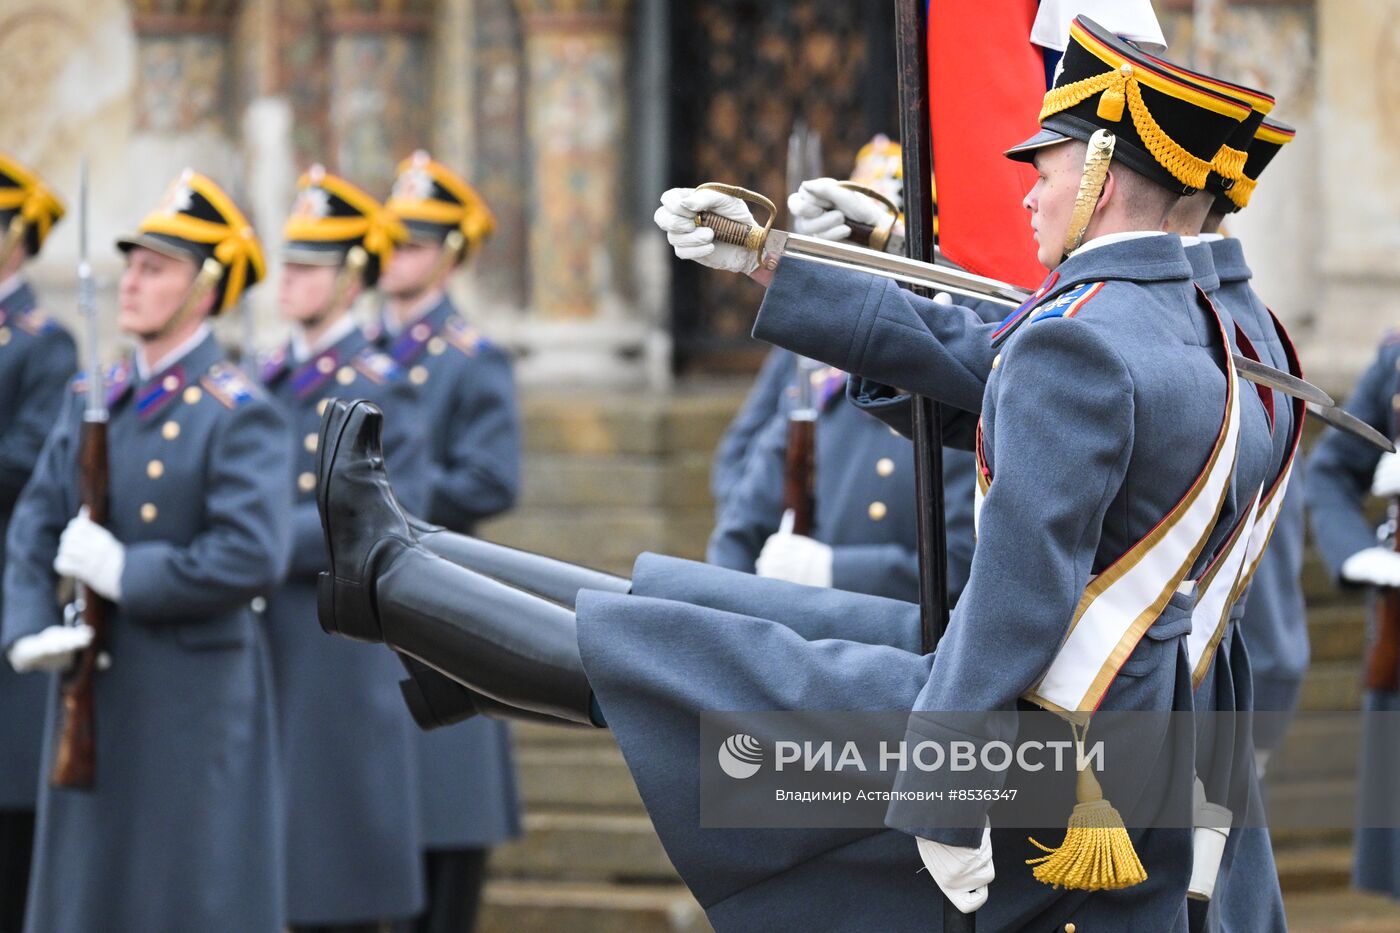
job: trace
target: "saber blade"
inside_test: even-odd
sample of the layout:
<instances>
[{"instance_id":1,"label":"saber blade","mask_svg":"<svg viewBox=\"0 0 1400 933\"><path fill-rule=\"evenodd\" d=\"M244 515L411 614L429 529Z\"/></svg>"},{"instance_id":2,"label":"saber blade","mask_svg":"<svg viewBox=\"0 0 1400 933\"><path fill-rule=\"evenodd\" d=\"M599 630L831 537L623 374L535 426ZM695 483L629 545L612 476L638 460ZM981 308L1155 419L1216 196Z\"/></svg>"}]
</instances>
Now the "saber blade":
<instances>
[{"instance_id":1,"label":"saber blade","mask_svg":"<svg viewBox=\"0 0 1400 933\"><path fill-rule=\"evenodd\" d=\"M1308 410L1325 422L1342 431L1353 435L1389 453L1396 453L1396 447L1391 440L1368 424L1338 406L1325 406L1309 403Z\"/></svg>"}]
</instances>

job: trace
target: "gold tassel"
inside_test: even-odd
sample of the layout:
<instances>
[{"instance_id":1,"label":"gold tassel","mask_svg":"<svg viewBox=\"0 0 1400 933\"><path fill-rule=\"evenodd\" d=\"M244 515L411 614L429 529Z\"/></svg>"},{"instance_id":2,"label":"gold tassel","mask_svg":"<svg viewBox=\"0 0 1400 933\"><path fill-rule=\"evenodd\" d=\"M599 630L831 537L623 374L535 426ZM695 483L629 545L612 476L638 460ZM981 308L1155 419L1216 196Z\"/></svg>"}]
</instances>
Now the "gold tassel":
<instances>
[{"instance_id":1,"label":"gold tassel","mask_svg":"<svg viewBox=\"0 0 1400 933\"><path fill-rule=\"evenodd\" d=\"M1099 117L1110 122L1118 122L1122 119L1126 103L1126 94L1125 83L1118 83L1104 91L1099 100L1097 107L1097 113Z\"/></svg>"},{"instance_id":2,"label":"gold tassel","mask_svg":"<svg viewBox=\"0 0 1400 933\"><path fill-rule=\"evenodd\" d=\"M1042 882L1057 887L1084 890L1113 890L1133 886L1147 879L1147 875L1118 812L1103 796L1101 786L1085 765L1082 742L1088 726L1082 733L1075 729L1078 774L1077 783L1077 803L1072 812L1064 839L1058 848L1047 847L1033 838L1028 840L1047 855L1026 860L1026 864L1034 866L1034 876Z\"/></svg>"}]
</instances>

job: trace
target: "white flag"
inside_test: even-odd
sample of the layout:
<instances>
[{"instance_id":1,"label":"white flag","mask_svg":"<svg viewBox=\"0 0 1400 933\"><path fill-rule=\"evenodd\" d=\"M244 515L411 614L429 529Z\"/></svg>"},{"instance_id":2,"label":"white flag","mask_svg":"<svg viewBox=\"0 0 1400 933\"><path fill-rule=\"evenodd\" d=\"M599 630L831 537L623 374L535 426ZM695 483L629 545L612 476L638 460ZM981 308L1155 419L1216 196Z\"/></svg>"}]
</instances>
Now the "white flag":
<instances>
[{"instance_id":1,"label":"white flag","mask_svg":"<svg viewBox=\"0 0 1400 933\"><path fill-rule=\"evenodd\" d=\"M1150 53L1159 54L1166 50L1165 36L1149 0L1041 0L1030 38L1034 44L1061 52L1067 48L1071 23L1076 16L1084 15L1118 36L1136 43Z\"/></svg>"}]
</instances>

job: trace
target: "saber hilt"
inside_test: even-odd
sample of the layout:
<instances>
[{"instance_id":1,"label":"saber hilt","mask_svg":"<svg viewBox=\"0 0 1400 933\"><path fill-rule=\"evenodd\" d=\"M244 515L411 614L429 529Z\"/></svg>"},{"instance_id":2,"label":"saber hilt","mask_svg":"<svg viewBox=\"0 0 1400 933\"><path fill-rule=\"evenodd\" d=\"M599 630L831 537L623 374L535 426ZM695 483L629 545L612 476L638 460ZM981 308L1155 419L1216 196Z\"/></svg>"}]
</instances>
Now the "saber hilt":
<instances>
[{"instance_id":1,"label":"saber hilt","mask_svg":"<svg viewBox=\"0 0 1400 933\"><path fill-rule=\"evenodd\" d=\"M713 182L700 185L698 190L714 190L737 198L747 203L764 208L768 213L768 219L762 227L710 212L701 212L696 219L697 226L714 229L716 241L736 246L762 254L777 215L776 207L772 201L758 193L736 186Z\"/></svg>"},{"instance_id":2,"label":"saber hilt","mask_svg":"<svg viewBox=\"0 0 1400 933\"><path fill-rule=\"evenodd\" d=\"M878 225L865 224L848 218L845 223L851 229L850 242L878 251L886 251L900 213L900 209L891 198L874 188L851 181L841 181L839 186L878 201L889 210L888 220Z\"/></svg>"}]
</instances>

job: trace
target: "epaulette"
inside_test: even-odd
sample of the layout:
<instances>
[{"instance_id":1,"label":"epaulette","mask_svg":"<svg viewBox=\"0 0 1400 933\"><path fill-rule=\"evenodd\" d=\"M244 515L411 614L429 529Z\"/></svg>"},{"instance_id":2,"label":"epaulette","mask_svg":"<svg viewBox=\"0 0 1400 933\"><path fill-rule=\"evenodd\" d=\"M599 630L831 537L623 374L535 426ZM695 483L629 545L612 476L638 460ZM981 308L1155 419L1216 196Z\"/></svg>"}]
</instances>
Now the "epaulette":
<instances>
[{"instance_id":1,"label":"epaulette","mask_svg":"<svg viewBox=\"0 0 1400 933\"><path fill-rule=\"evenodd\" d=\"M401 375L401 369L389 356L371 347L365 347L356 354L352 361L352 365L356 370L376 384L381 385L396 380Z\"/></svg>"},{"instance_id":2,"label":"epaulette","mask_svg":"<svg viewBox=\"0 0 1400 933\"><path fill-rule=\"evenodd\" d=\"M465 355L475 356L480 349L490 343L483 334L460 317L454 316L446 321L442 332L445 339Z\"/></svg>"},{"instance_id":3,"label":"epaulette","mask_svg":"<svg viewBox=\"0 0 1400 933\"><path fill-rule=\"evenodd\" d=\"M14 323L23 330L32 335L37 336L58 328L59 324L43 310L36 308L18 314Z\"/></svg>"},{"instance_id":4,"label":"epaulette","mask_svg":"<svg viewBox=\"0 0 1400 933\"><path fill-rule=\"evenodd\" d=\"M268 384L279 376L287 366L288 360L288 353L285 346L259 357L258 362L260 378L264 384Z\"/></svg>"},{"instance_id":5,"label":"epaulette","mask_svg":"<svg viewBox=\"0 0 1400 933\"><path fill-rule=\"evenodd\" d=\"M1100 281L1084 283L1074 287L1034 310L1028 323L1033 323L1050 318L1074 318L1084 306L1103 289L1106 283Z\"/></svg>"},{"instance_id":6,"label":"epaulette","mask_svg":"<svg viewBox=\"0 0 1400 933\"><path fill-rule=\"evenodd\" d=\"M245 373L236 366L228 363L215 363L199 381L208 393L229 409L236 409L256 397L255 387Z\"/></svg>"},{"instance_id":7,"label":"epaulette","mask_svg":"<svg viewBox=\"0 0 1400 933\"><path fill-rule=\"evenodd\" d=\"M116 387L125 383L130 364L127 360L123 360L110 366L104 376L104 383L109 393ZM88 382L86 371L81 371L73 377L71 385L74 393L79 394L87 392Z\"/></svg>"}]
</instances>

